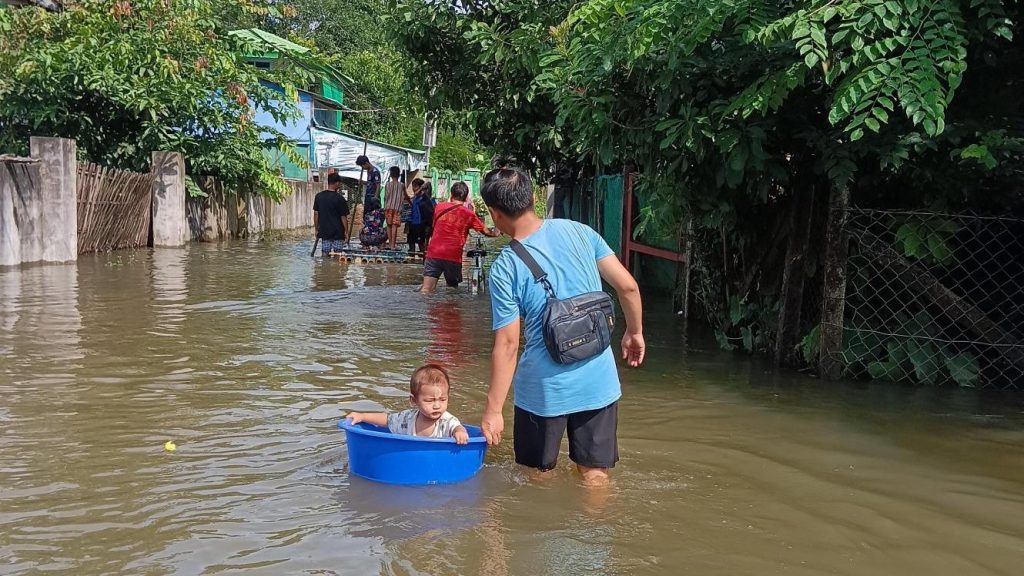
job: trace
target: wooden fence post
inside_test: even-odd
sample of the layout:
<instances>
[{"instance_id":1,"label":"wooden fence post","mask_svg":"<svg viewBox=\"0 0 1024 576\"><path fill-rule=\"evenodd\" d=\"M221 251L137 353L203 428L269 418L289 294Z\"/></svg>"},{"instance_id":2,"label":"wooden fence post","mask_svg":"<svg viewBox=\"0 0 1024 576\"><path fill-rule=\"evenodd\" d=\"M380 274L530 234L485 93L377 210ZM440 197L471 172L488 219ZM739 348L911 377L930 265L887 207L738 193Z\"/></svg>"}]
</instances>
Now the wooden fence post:
<instances>
[{"instance_id":1,"label":"wooden fence post","mask_svg":"<svg viewBox=\"0 0 1024 576\"><path fill-rule=\"evenodd\" d=\"M833 187L830 192L826 237L826 255L824 275L819 358L820 371L823 378L833 380L840 378L842 373L843 329L845 300L848 245L848 239L846 227L849 198L849 188L844 184L838 187Z\"/></svg>"}]
</instances>

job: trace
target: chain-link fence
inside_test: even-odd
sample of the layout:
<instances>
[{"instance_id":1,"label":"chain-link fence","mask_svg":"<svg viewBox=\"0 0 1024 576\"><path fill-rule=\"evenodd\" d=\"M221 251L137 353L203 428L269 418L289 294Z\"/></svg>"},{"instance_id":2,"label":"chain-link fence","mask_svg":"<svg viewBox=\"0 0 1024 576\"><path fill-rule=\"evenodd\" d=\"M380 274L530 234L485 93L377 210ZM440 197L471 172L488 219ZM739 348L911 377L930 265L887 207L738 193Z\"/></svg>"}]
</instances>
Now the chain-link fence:
<instances>
[{"instance_id":1,"label":"chain-link fence","mask_svg":"<svg viewBox=\"0 0 1024 576\"><path fill-rule=\"evenodd\" d=\"M842 361L849 375L876 379L934 384L948 383L973 387L1024 388L1024 221L1015 218L957 214L850 209L847 227L850 237Z\"/></svg>"}]
</instances>

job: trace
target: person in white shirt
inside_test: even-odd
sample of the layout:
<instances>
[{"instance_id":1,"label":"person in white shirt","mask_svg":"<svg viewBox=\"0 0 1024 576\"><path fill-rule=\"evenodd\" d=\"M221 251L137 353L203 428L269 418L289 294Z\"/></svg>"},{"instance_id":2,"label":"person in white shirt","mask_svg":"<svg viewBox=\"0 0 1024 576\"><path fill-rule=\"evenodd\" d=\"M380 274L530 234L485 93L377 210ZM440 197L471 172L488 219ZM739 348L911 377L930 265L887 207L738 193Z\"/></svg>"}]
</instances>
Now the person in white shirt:
<instances>
[{"instance_id":1,"label":"person in white shirt","mask_svg":"<svg viewBox=\"0 0 1024 576\"><path fill-rule=\"evenodd\" d=\"M468 432L456 417L447 412L448 399L451 385L449 375L445 369L435 364L427 364L418 368L414 371L410 380L410 403L415 407L397 413L375 412L350 412L346 416L354 425L363 422L387 428L391 433L432 438L454 438L459 445L468 443Z\"/></svg>"}]
</instances>

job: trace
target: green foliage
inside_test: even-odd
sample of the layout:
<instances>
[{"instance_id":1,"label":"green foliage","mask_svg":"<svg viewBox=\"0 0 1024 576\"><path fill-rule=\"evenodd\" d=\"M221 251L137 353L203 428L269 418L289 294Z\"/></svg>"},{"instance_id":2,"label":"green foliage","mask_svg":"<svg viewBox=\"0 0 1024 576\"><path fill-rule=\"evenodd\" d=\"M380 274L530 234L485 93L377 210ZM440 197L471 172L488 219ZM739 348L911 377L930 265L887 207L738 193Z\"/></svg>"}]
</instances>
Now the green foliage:
<instances>
[{"instance_id":1,"label":"green foliage","mask_svg":"<svg viewBox=\"0 0 1024 576\"><path fill-rule=\"evenodd\" d=\"M738 347L731 342L738 342L744 351L750 353L763 350L772 334L770 319L779 312L774 302L767 303L762 299L749 301L741 300L738 296L732 295L728 301L728 315L724 322L716 328L716 338L723 349L732 350Z\"/></svg>"},{"instance_id":2,"label":"green foliage","mask_svg":"<svg viewBox=\"0 0 1024 576\"><path fill-rule=\"evenodd\" d=\"M979 142L969 144L962 148L953 150L953 158L967 161L974 160L987 171L992 171L1001 166L1012 165L1024 150L1024 136L1009 136L1006 129L996 129L977 134Z\"/></svg>"},{"instance_id":3,"label":"green foliage","mask_svg":"<svg viewBox=\"0 0 1024 576\"><path fill-rule=\"evenodd\" d=\"M350 79L345 86L344 131L414 149L422 149L422 128L429 88L417 74L417 66L406 54L396 51L392 43L392 23L387 22L388 8L381 0L293 0L282 13L276 13L275 3L268 3L266 14L255 19L255 24L298 42L314 46L329 56L332 65ZM475 137L464 127L463 114L452 113L448 104L441 101L434 109L442 119L437 145L431 152L431 167L456 171L480 164L475 158L483 152Z\"/></svg>"},{"instance_id":4,"label":"green foliage","mask_svg":"<svg viewBox=\"0 0 1024 576\"><path fill-rule=\"evenodd\" d=\"M1022 7L1000 0L807 0L781 3L764 0L589 0L538 4L521 0L462 2L398 0L394 13L398 43L423 70L425 95L468 112L482 142L542 166L602 163L610 171L629 164L638 170L636 193L642 198L640 234L671 242L685 221L693 222L698 300L726 346L741 342L754 349L769 346L774 335L752 316L733 322L734 300L772 302L777 298L781 259L763 248L775 241L796 197L846 186L854 203L867 207L941 206L945 208L1005 206L1021 185L1020 164L1024 157L1018 89L1024 72L1024 51L1012 41ZM945 241L956 231L910 227L901 232L902 250L941 264L952 258ZM932 379L935 366L919 364L914 376ZM759 316L773 308L762 303Z\"/></svg>"},{"instance_id":5,"label":"green foliage","mask_svg":"<svg viewBox=\"0 0 1024 576\"><path fill-rule=\"evenodd\" d=\"M899 314L890 326L871 328L866 327L846 330L844 334L844 359L847 373L854 374L864 371L873 379L895 382L912 382L931 385L951 382L963 387L975 387L980 380L980 369L976 356L970 352L954 350L937 338L936 324L930 315L922 311L912 316ZM880 336L882 330L893 336Z\"/></svg>"},{"instance_id":6,"label":"green foliage","mask_svg":"<svg viewBox=\"0 0 1024 576\"><path fill-rule=\"evenodd\" d=\"M484 162L485 156L473 137L460 130L454 131L441 129L438 133L436 147L432 149L430 162L431 166L441 170L449 170L455 172L460 172L466 168L478 167Z\"/></svg>"},{"instance_id":7,"label":"green foliage","mask_svg":"<svg viewBox=\"0 0 1024 576\"><path fill-rule=\"evenodd\" d=\"M816 364L820 350L820 339L821 325L818 324L807 334L802 339L798 346L805 362L809 364Z\"/></svg>"},{"instance_id":8,"label":"green foliage","mask_svg":"<svg viewBox=\"0 0 1024 576\"><path fill-rule=\"evenodd\" d=\"M904 222L897 230L895 238L897 244L905 256L921 260L927 263L947 265L953 262L953 253L949 246L949 241L959 230L959 226L951 220L939 218L911 218Z\"/></svg>"},{"instance_id":9,"label":"green foliage","mask_svg":"<svg viewBox=\"0 0 1024 576\"><path fill-rule=\"evenodd\" d=\"M562 131L554 124L555 104L533 81L543 70L542 56L551 44L549 28L561 24L573 3L562 0L540 4L526 0L480 1L467 5L459 1L425 2L418 0L397 0L389 27L399 46L410 58L419 75L415 85L431 110L453 109L465 113L466 121L483 145L517 157L522 164L546 166L565 158Z\"/></svg>"},{"instance_id":10,"label":"green foliage","mask_svg":"<svg viewBox=\"0 0 1024 576\"><path fill-rule=\"evenodd\" d=\"M422 129L422 106L406 86L407 79L405 73L408 65L392 50L382 47L375 50L347 52L336 57L335 65L352 80L346 91L346 107L354 112L346 112L344 118L344 130L373 139L394 143L404 128L419 133ZM414 146L420 149L418 136Z\"/></svg>"},{"instance_id":11,"label":"green foliage","mask_svg":"<svg viewBox=\"0 0 1024 576\"><path fill-rule=\"evenodd\" d=\"M7 30L0 38L0 149L23 152L30 135L51 135L76 139L80 156L106 165L147 171L152 150L181 151L188 158L190 174L214 175L230 186L246 185L274 196L287 190L261 152L267 143L262 127L250 120L253 106L269 110L278 120L293 117L297 110L288 102L277 104L278 94L262 85L256 69L243 63L244 43L228 35L218 19L219 4L205 0L187 2L86 0L70 4L64 13L53 14L33 9L0 11L0 25ZM307 81L300 69L272 76L294 95L294 85ZM287 145L272 138L273 144L283 147Z\"/></svg>"},{"instance_id":12,"label":"green foliage","mask_svg":"<svg viewBox=\"0 0 1024 576\"><path fill-rule=\"evenodd\" d=\"M961 353L951 356L944 356L944 362L945 366L948 370L952 379L960 386L965 387L972 387L976 386L980 375L980 368L977 359L973 354L967 353Z\"/></svg>"},{"instance_id":13,"label":"green foliage","mask_svg":"<svg viewBox=\"0 0 1024 576\"><path fill-rule=\"evenodd\" d=\"M419 132L422 128L423 100L409 87L415 80L409 75L413 68L410 61L392 47L384 22L386 7L380 0L292 0L281 15L273 2L265 0L267 11L252 18L249 25L258 26L299 43L315 47L329 58L330 63L346 76L343 124L345 131L377 140L420 149ZM417 133L415 140L403 138L408 133Z\"/></svg>"},{"instance_id":14,"label":"green foliage","mask_svg":"<svg viewBox=\"0 0 1024 576\"><path fill-rule=\"evenodd\" d=\"M545 187L541 186L535 186L534 191L534 211L536 215L542 218L546 217L547 213L547 192Z\"/></svg>"},{"instance_id":15,"label":"green foliage","mask_svg":"<svg viewBox=\"0 0 1024 576\"><path fill-rule=\"evenodd\" d=\"M873 379L894 382L910 382L932 385L950 382L962 387L976 387L981 375L977 356L967 351L958 352L936 339L935 324L931 316L921 311L913 316L899 315L891 326L881 327L848 327L844 329L843 346L843 360L845 373L855 376L864 373ZM819 353L821 327L819 323L797 345L804 360L809 364L816 364ZM881 330L891 331L892 336L884 336Z\"/></svg>"},{"instance_id":16,"label":"green foliage","mask_svg":"<svg viewBox=\"0 0 1024 576\"><path fill-rule=\"evenodd\" d=\"M290 0L286 6L271 0L265 0L265 9L253 14L253 24L282 36L303 39L315 46L323 53L334 56L341 56L389 48L388 38L382 24L382 13L387 9L381 0Z\"/></svg>"}]
</instances>

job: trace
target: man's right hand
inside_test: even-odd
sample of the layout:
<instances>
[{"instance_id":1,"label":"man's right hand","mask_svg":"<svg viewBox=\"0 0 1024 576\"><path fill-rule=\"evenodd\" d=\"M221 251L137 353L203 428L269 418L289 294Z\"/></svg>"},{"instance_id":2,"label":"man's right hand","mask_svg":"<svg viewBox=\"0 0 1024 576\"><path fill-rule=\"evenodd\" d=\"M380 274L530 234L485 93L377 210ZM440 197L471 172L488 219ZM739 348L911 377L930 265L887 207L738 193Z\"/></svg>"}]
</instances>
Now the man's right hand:
<instances>
[{"instance_id":1,"label":"man's right hand","mask_svg":"<svg viewBox=\"0 0 1024 576\"><path fill-rule=\"evenodd\" d=\"M483 434L489 445L496 445L500 443L504 426L503 415L499 412L485 411L482 418L481 427Z\"/></svg>"}]
</instances>

